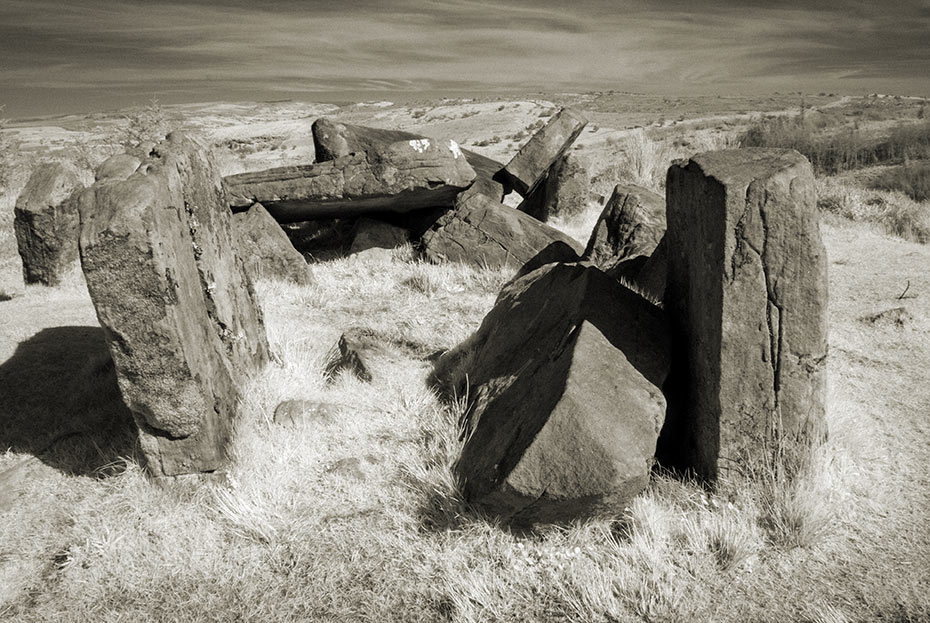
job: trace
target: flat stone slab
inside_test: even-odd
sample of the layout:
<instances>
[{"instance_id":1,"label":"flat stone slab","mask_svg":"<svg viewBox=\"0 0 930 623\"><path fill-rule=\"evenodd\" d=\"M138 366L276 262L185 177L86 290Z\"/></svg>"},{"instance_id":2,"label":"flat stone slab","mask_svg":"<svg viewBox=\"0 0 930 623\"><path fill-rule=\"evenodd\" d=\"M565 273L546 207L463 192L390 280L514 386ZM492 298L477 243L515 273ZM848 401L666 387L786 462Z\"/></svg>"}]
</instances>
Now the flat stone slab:
<instances>
[{"instance_id":1,"label":"flat stone slab","mask_svg":"<svg viewBox=\"0 0 930 623\"><path fill-rule=\"evenodd\" d=\"M457 194L471 185L475 178L475 173L454 141L439 142L429 139L414 139L391 143L377 151L355 153L317 164L282 167L259 172L238 174L225 178L230 194L230 205L235 212L260 202L278 222L284 223L326 218L357 216L381 212L407 212L423 208L452 207Z\"/></svg>"}]
</instances>

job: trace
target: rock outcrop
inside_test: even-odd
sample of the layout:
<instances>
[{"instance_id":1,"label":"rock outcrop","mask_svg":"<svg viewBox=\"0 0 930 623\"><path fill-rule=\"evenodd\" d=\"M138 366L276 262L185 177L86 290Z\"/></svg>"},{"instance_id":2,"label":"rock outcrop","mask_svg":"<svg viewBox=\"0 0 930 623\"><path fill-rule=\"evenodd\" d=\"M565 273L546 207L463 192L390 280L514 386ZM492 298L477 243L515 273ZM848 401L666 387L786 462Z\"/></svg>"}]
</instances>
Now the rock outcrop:
<instances>
[{"instance_id":1,"label":"rock outcrop","mask_svg":"<svg viewBox=\"0 0 930 623\"><path fill-rule=\"evenodd\" d=\"M426 258L433 262L454 261L482 266L508 266L518 269L553 242L560 241L580 252L581 246L567 235L523 213L493 201L480 194L463 195L456 203L456 207L442 216L430 230L423 234L421 241L421 249Z\"/></svg>"},{"instance_id":2,"label":"rock outcrop","mask_svg":"<svg viewBox=\"0 0 930 623\"><path fill-rule=\"evenodd\" d=\"M148 469L157 477L221 470L226 462L226 446L237 412L241 386L270 358L260 308L254 299L252 285L237 254L224 185L205 147L177 132L156 146L135 173L124 179L104 179L80 194L81 231L80 248L82 266L97 315L106 335L124 401L134 415Z\"/></svg>"},{"instance_id":3,"label":"rock outcrop","mask_svg":"<svg viewBox=\"0 0 930 623\"><path fill-rule=\"evenodd\" d=\"M602 268L641 256L648 258L654 251L666 231L666 212L665 199L660 195L640 186L620 184L615 187L593 229L584 253L584 259L593 262Z\"/></svg>"},{"instance_id":4,"label":"rock outcrop","mask_svg":"<svg viewBox=\"0 0 930 623\"><path fill-rule=\"evenodd\" d=\"M76 194L84 188L79 172L71 166L60 163L46 163L35 169L17 200L14 212L14 226L19 253L22 259L24 279L28 283L40 283L52 286L59 285L64 274L78 261L78 240L79 218L76 202Z\"/></svg>"},{"instance_id":5,"label":"rock outcrop","mask_svg":"<svg viewBox=\"0 0 930 623\"><path fill-rule=\"evenodd\" d=\"M230 193L230 204L235 212L260 202L276 220L283 223L317 219L356 216L381 212L407 212L423 208L452 207L457 194L471 185L475 178L475 173L454 141L437 142L427 138L391 143L377 150L355 153L317 164L281 167L259 172L233 175L226 178Z\"/></svg>"},{"instance_id":6,"label":"rock outcrop","mask_svg":"<svg viewBox=\"0 0 930 623\"><path fill-rule=\"evenodd\" d=\"M403 131L375 128L342 123L323 117L315 121L312 126L312 131L317 162L330 161L353 153L374 151L378 152L391 143L415 140L435 140L416 134ZM502 163L467 149L461 149L461 152L477 175L472 189L483 194L496 201L501 201L503 197L503 185L493 180L493 176L504 167Z\"/></svg>"},{"instance_id":7,"label":"rock outcrop","mask_svg":"<svg viewBox=\"0 0 930 623\"><path fill-rule=\"evenodd\" d=\"M17 243L12 222L6 220L5 216L0 216L0 302L22 295L25 291L22 259L18 251Z\"/></svg>"},{"instance_id":8,"label":"rock outcrop","mask_svg":"<svg viewBox=\"0 0 930 623\"><path fill-rule=\"evenodd\" d=\"M409 242L408 230L377 220L366 218L361 218L356 222L353 234L353 240L349 250L349 255L353 255L379 259L383 261L391 261L393 250Z\"/></svg>"},{"instance_id":9,"label":"rock outcrop","mask_svg":"<svg viewBox=\"0 0 930 623\"><path fill-rule=\"evenodd\" d=\"M540 180L545 176L552 166L567 150L586 126L587 120L579 114L569 109L562 109L524 145L505 167L499 171L495 178L504 185L505 193L511 189L516 190L522 197L527 197Z\"/></svg>"},{"instance_id":10,"label":"rock outcrop","mask_svg":"<svg viewBox=\"0 0 930 623\"><path fill-rule=\"evenodd\" d=\"M621 512L630 499L647 485L657 439L664 418L665 402L661 389L668 370L668 344L662 312L594 267L577 264L549 264L506 286L476 334L465 344L471 351L470 363L459 371L469 386L470 406L465 424L465 446L455 466L467 500L512 522L566 521L591 514ZM462 357L452 351L444 357Z\"/></svg>"},{"instance_id":11,"label":"rock outcrop","mask_svg":"<svg viewBox=\"0 0 930 623\"><path fill-rule=\"evenodd\" d=\"M673 372L668 384L669 416L660 445L660 459L671 466L691 470L704 479L714 480L721 466L772 460L766 452L799 450L825 433L824 379L827 350L827 283L826 256L819 229L813 174L808 160L792 150L745 149L704 153L670 167L667 186L668 226L666 237L668 272L665 307L674 331Z\"/></svg>"},{"instance_id":12,"label":"rock outcrop","mask_svg":"<svg viewBox=\"0 0 930 623\"><path fill-rule=\"evenodd\" d=\"M245 268L253 282L260 278L269 278L292 283L298 285L310 285L312 281L312 273L303 256L294 247L281 227L265 209L261 204L255 204L244 212L233 214L232 223L236 239L236 248L243 259Z\"/></svg>"}]
</instances>

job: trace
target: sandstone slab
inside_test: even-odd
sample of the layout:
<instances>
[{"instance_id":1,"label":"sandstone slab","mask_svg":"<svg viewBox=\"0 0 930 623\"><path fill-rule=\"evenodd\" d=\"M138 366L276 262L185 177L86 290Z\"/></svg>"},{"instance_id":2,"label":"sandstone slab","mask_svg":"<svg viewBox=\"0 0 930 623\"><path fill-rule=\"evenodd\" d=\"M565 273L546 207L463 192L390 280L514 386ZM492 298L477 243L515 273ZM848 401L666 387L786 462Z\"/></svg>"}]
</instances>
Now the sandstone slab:
<instances>
[{"instance_id":1,"label":"sandstone slab","mask_svg":"<svg viewBox=\"0 0 930 623\"><path fill-rule=\"evenodd\" d=\"M222 470L226 460L225 451L243 384L268 361L269 353L262 315L235 244L224 185L206 148L176 132L158 144L135 172L124 180L100 180L80 195L81 228L80 245L82 267L99 320L104 329L123 398L133 414L149 471L159 477Z\"/></svg>"},{"instance_id":2,"label":"sandstone slab","mask_svg":"<svg viewBox=\"0 0 930 623\"><path fill-rule=\"evenodd\" d=\"M76 194L85 187L78 171L69 165L55 162L40 165L33 172L16 202L14 213L14 226L18 248L22 261L25 281L53 286L60 284L63 274L78 261L78 241L79 217L76 201Z\"/></svg>"},{"instance_id":3,"label":"sandstone slab","mask_svg":"<svg viewBox=\"0 0 930 623\"><path fill-rule=\"evenodd\" d=\"M559 241L581 253L581 247L574 239L526 214L493 201L479 193L460 198L455 208L444 215L421 237L421 247L426 258L433 262L454 261L473 264L479 266L508 266L519 269L541 251L554 242Z\"/></svg>"},{"instance_id":4,"label":"sandstone slab","mask_svg":"<svg viewBox=\"0 0 930 623\"><path fill-rule=\"evenodd\" d=\"M324 218L349 217L381 212L408 212L424 208L451 207L457 194L471 185L475 178L475 173L454 141L441 142L428 139L412 139L388 144L377 151L353 153L330 161L307 165L281 167L259 172L238 174L226 177L230 192L230 205L235 212L260 202L278 222L286 223Z\"/></svg>"},{"instance_id":5,"label":"sandstone slab","mask_svg":"<svg viewBox=\"0 0 930 623\"><path fill-rule=\"evenodd\" d=\"M387 261L391 260L393 250L409 242L409 235L407 230L382 221L366 218L362 218L356 223L353 234L353 240L349 250L349 254Z\"/></svg>"},{"instance_id":6,"label":"sandstone slab","mask_svg":"<svg viewBox=\"0 0 930 623\"><path fill-rule=\"evenodd\" d=\"M825 433L824 387L827 350L827 263L819 228L813 175L809 161L793 150L747 149L704 153L671 167L668 176L667 286L664 298L675 336L673 375L668 385L669 419L661 443L661 461L673 467L693 470L700 478L715 479L721 467L770 460L769 451L802 448Z\"/></svg>"},{"instance_id":7,"label":"sandstone slab","mask_svg":"<svg viewBox=\"0 0 930 623\"><path fill-rule=\"evenodd\" d=\"M544 222L553 216L569 217L581 214L586 209L590 192L590 176L582 160L571 151L558 158L545 176L517 208Z\"/></svg>"},{"instance_id":8,"label":"sandstone slab","mask_svg":"<svg viewBox=\"0 0 930 623\"><path fill-rule=\"evenodd\" d=\"M512 189L516 191L525 198L536 185L547 173L552 166L569 148L587 124L587 120L579 114L569 109L562 109L524 145L505 167L494 177L505 186L505 193Z\"/></svg>"},{"instance_id":9,"label":"sandstone slab","mask_svg":"<svg viewBox=\"0 0 930 623\"><path fill-rule=\"evenodd\" d=\"M467 345L473 355L460 377L469 384L470 407L465 420L465 444L455 467L468 501L515 523L566 521L603 512L617 513L647 485L657 439L664 418L665 402L661 389L668 370L668 344L662 312L591 265L550 264L508 285Z\"/></svg>"},{"instance_id":10,"label":"sandstone slab","mask_svg":"<svg viewBox=\"0 0 930 623\"><path fill-rule=\"evenodd\" d=\"M312 131L317 162L330 161L353 153L375 151L379 151L391 143L425 139L434 140L424 136L404 131L376 128L343 123L324 117L315 121L312 126ZM460 150L477 175L471 188L497 201L503 199L503 185L493 180L494 175L503 168L503 164L493 159L467 149Z\"/></svg>"},{"instance_id":11,"label":"sandstone slab","mask_svg":"<svg viewBox=\"0 0 930 623\"><path fill-rule=\"evenodd\" d=\"M244 262L245 268L253 282L260 278L269 278L292 283L298 285L309 285L313 282L311 270L303 256L294 247L281 227L265 209L261 204L255 204L244 212L232 214L232 223L236 237L236 247Z\"/></svg>"}]
</instances>

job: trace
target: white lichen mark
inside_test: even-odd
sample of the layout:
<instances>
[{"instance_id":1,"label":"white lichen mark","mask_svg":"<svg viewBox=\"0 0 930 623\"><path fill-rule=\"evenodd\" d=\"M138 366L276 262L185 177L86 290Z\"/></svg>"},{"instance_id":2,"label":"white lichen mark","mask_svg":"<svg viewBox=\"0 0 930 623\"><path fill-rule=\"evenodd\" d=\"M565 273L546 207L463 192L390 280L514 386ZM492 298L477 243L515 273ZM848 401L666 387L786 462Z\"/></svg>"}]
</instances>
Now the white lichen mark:
<instances>
[{"instance_id":1,"label":"white lichen mark","mask_svg":"<svg viewBox=\"0 0 930 623\"><path fill-rule=\"evenodd\" d=\"M410 146L419 153L423 153L430 148L430 141L427 139L414 139L409 141Z\"/></svg>"},{"instance_id":2,"label":"white lichen mark","mask_svg":"<svg viewBox=\"0 0 930 623\"><path fill-rule=\"evenodd\" d=\"M458 144L453 140L449 139L449 148L453 155L456 160L463 155Z\"/></svg>"}]
</instances>

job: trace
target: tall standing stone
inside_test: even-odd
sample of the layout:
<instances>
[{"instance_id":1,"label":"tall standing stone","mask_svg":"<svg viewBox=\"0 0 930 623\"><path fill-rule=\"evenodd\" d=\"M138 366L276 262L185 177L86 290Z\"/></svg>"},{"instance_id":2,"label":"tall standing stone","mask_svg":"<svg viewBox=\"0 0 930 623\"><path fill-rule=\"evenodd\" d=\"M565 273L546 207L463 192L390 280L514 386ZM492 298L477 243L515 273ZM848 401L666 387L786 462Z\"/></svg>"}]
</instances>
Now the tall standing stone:
<instances>
[{"instance_id":1,"label":"tall standing stone","mask_svg":"<svg viewBox=\"0 0 930 623\"><path fill-rule=\"evenodd\" d=\"M76 193L84 188L79 172L71 166L56 162L41 165L33 172L16 202L14 213L14 225L19 252L22 258L24 276L27 283L41 283L52 286L60 284L63 275L78 259L78 235L79 219L76 204Z\"/></svg>"},{"instance_id":2,"label":"tall standing stone","mask_svg":"<svg viewBox=\"0 0 930 623\"><path fill-rule=\"evenodd\" d=\"M825 432L824 378L827 349L827 285L826 256L819 229L812 168L805 158L793 150L747 149L704 153L670 167L667 182L667 285L664 304L676 334L672 376L667 387L669 411L658 458L670 466L694 470L701 478L714 479L721 468L770 458L762 453L780 447L801 448Z\"/></svg>"},{"instance_id":3,"label":"tall standing stone","mask_svg":"<svg viewBox=\"0 0 930 623\"><path fill-rule=\"evenodd\" d=\"M225 190L214 163L202 145L177 133L156 146L133 174L101 180L82 193L79 200L81 219L80 252L86 281L115 364L121 392L139 427L141 448L151 472L159 477L220 470L225 462L225 449L237 413L240 391L247 379L267 362L269 354L261 311L255 300L252 285L237 254Z\"/></svg>"}]
</instances>

